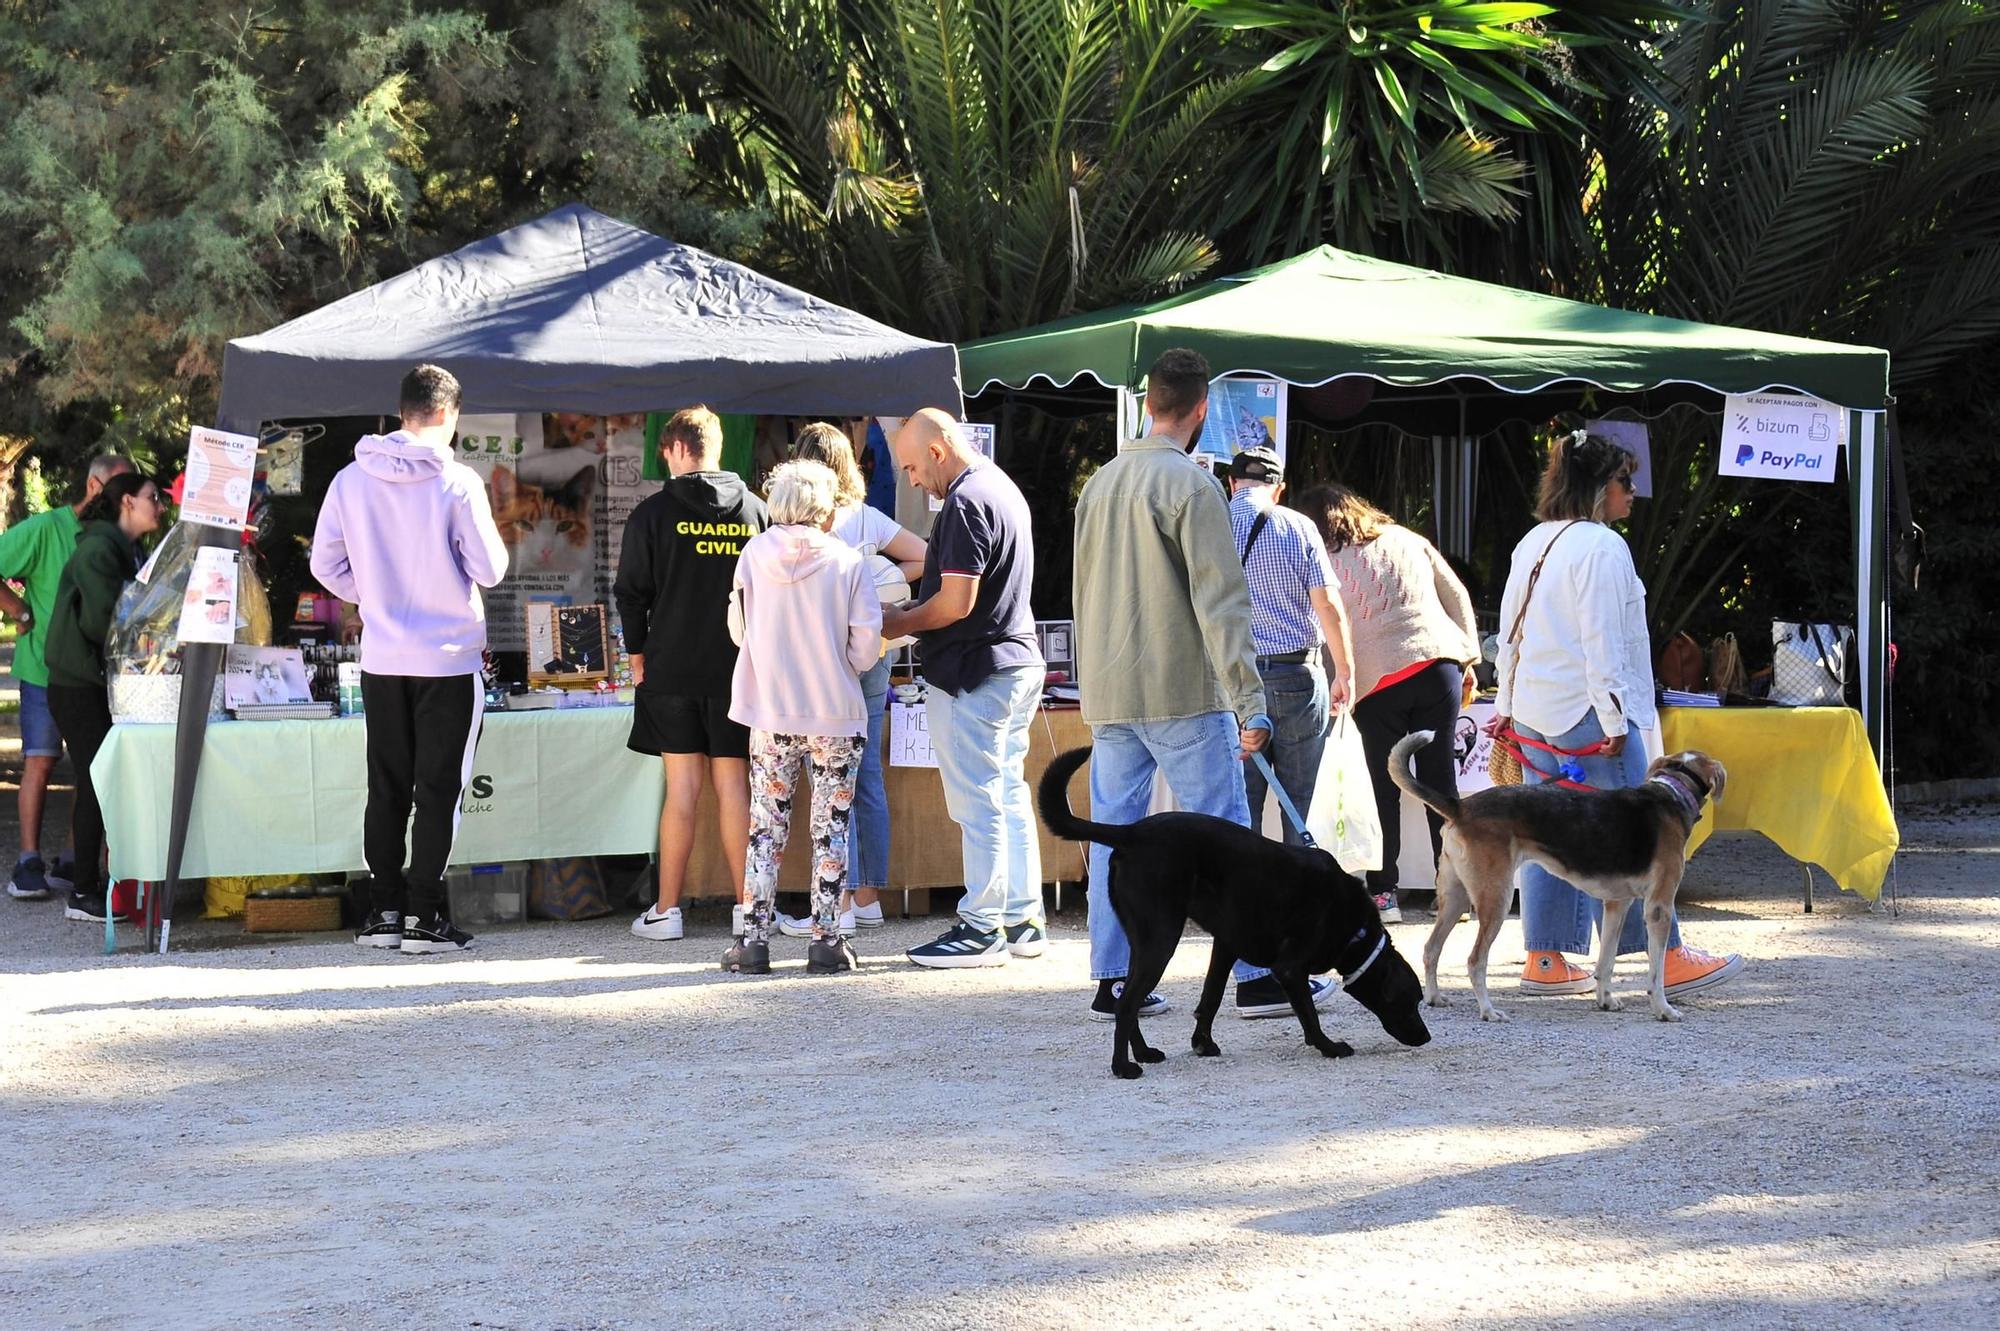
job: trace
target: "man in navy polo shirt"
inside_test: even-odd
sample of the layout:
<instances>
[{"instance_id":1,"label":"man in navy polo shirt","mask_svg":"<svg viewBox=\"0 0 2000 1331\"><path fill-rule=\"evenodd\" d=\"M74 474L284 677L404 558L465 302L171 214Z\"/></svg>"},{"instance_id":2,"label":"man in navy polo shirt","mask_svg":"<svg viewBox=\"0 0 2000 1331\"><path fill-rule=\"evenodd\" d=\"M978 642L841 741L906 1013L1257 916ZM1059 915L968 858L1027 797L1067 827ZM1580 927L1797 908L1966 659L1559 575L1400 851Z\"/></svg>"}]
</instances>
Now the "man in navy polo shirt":
<instances>
[{"instance_id":1,"label":"man in navy polo shirt","mask_svg":"<svg viewBox=\"0 0 2000 1331\"><path fill-rule=\"evenodd\" d=\"M884 607L884 636L916 635L927 688L927 720L950 814L962 829L965 892L956 926L938 938L907 953L917 966L949 968L1001 965L1012 957L1040 957L1046 944L1038 834L1025 768L1030 726L1046 680L1030 603L1033 556L1029 509L1015 483L967 444L950 413L928 407L906 421L892 442L897 465L928 496L943 501L931 533L917 601L907 607Z\"/></svg>"}]
</instances>

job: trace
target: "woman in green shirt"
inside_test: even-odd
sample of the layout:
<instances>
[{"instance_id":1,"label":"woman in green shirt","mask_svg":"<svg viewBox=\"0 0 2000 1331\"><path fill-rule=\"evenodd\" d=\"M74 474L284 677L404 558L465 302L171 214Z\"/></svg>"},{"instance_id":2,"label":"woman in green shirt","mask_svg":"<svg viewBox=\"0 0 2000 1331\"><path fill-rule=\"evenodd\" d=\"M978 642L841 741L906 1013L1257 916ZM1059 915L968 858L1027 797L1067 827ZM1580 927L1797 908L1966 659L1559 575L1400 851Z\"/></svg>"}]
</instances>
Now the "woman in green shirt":
<instances>
[{"instance_id":1,"label":"woman in green shirt","mask_svg":"<svg viewBox=\"0 0 2000 1331\"><path fill-rule=\"evenodd\" d=\"M137 539L160 528L166 505L153 481L128 472L112 478L79 515L82 526L75 553L63 569L49 623L45 651L49 675L49 705L68 746L76 770L72 830L76 874L66 913L68 919L103 921L107 907L106 891L100 873L104 834L102 811L90 775L90 767L111 726L104 662L104 645L118 598L138 568Z\"/></svg>"}]
</instances>

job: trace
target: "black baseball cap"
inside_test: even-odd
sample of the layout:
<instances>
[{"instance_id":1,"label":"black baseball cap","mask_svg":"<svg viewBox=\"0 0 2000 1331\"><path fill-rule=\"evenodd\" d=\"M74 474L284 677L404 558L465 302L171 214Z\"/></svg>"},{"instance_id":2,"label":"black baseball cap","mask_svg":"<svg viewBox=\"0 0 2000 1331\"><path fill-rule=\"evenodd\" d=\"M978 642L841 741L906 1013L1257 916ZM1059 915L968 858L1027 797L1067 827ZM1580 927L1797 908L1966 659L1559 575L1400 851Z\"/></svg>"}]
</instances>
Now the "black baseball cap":
<instances>
[{"instance_id":1,"label":"black baseball cap","mask_svg":"<svg viewBox=\"0 0 2000 1331\"><path fill-rule=\"evenodd\" d=\"M1284 466L1274 449L1258 446L1238 452L1230 464L1230 475L1232 479L1241 479L1263 484L1282 482L1284 475Z\"/></svg>"}]
</instances>

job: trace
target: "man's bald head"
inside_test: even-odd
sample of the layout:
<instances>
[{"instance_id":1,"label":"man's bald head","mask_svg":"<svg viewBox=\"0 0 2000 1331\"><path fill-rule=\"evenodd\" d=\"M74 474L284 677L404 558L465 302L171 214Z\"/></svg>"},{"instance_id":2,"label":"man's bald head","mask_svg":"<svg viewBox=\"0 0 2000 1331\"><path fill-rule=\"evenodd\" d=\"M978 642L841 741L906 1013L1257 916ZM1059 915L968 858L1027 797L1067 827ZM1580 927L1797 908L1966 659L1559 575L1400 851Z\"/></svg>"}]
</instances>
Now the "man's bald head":
<instances>
[{"instance_id":1,"label":"man's bald head","mask_svg":"<svg viewBox=\"0 0 2000 1331\"><path fill-rule=\"evenodd\" d=\"M956 479L971 465L978 456L966 442L956 420L950 413L938 408L922 408L904 421L891 444L897 465L915 485L933 498L942 498Z\"/></svg>"}]
</instances>

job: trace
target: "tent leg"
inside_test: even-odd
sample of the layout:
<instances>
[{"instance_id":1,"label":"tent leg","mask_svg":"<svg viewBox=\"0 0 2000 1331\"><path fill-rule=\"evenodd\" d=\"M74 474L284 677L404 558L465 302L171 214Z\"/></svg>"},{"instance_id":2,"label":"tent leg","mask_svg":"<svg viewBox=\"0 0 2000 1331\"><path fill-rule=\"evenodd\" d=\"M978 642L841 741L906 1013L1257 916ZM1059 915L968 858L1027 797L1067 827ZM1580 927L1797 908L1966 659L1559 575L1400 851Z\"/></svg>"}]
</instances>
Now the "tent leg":
<instances>
[{"instance_id":1,"label":"tent leg","mask_svg":"<svg viewBox=\"0 0 2000 1331\"><path fill-rule=\"evenodd\" d=\"M1878 766L1884 761L1888 700L1887 680L1888 584L1886 526L1887 452L1880 434L1883 411L1858 411L1849 413L1849 465L1855 538L1857 617L1856 646L1860 673L1861 710Z\"/></svg>"},{"instance_id":2,"label":"tent leg","mask_svg":"<svg viewBox=\"0 0 2000 1331\"><path fill-rule=\"evenodd\" d=\"M212 643L186 643L182 645L182 690L177 720L165 882L160 883L157 940L149 926L146 948L165 953L170 932L173 900L179 886L187 834L205 740L212 689L226 650L225 645ZM237 533L220 527L199 527L197 547L229 547L239 541Z\"/></svg>"},{"instance_id":3,"label":"tent leg","mask_svg":"<svg viewBox=\"0 0 2000 1331\"><path fill-rule=\"evenodd\" d=\"M1814 912L1813 880L1811 864L1804 865L1803 907L1804 913L1810 914Z\"/></svg>"}]
</instances>

